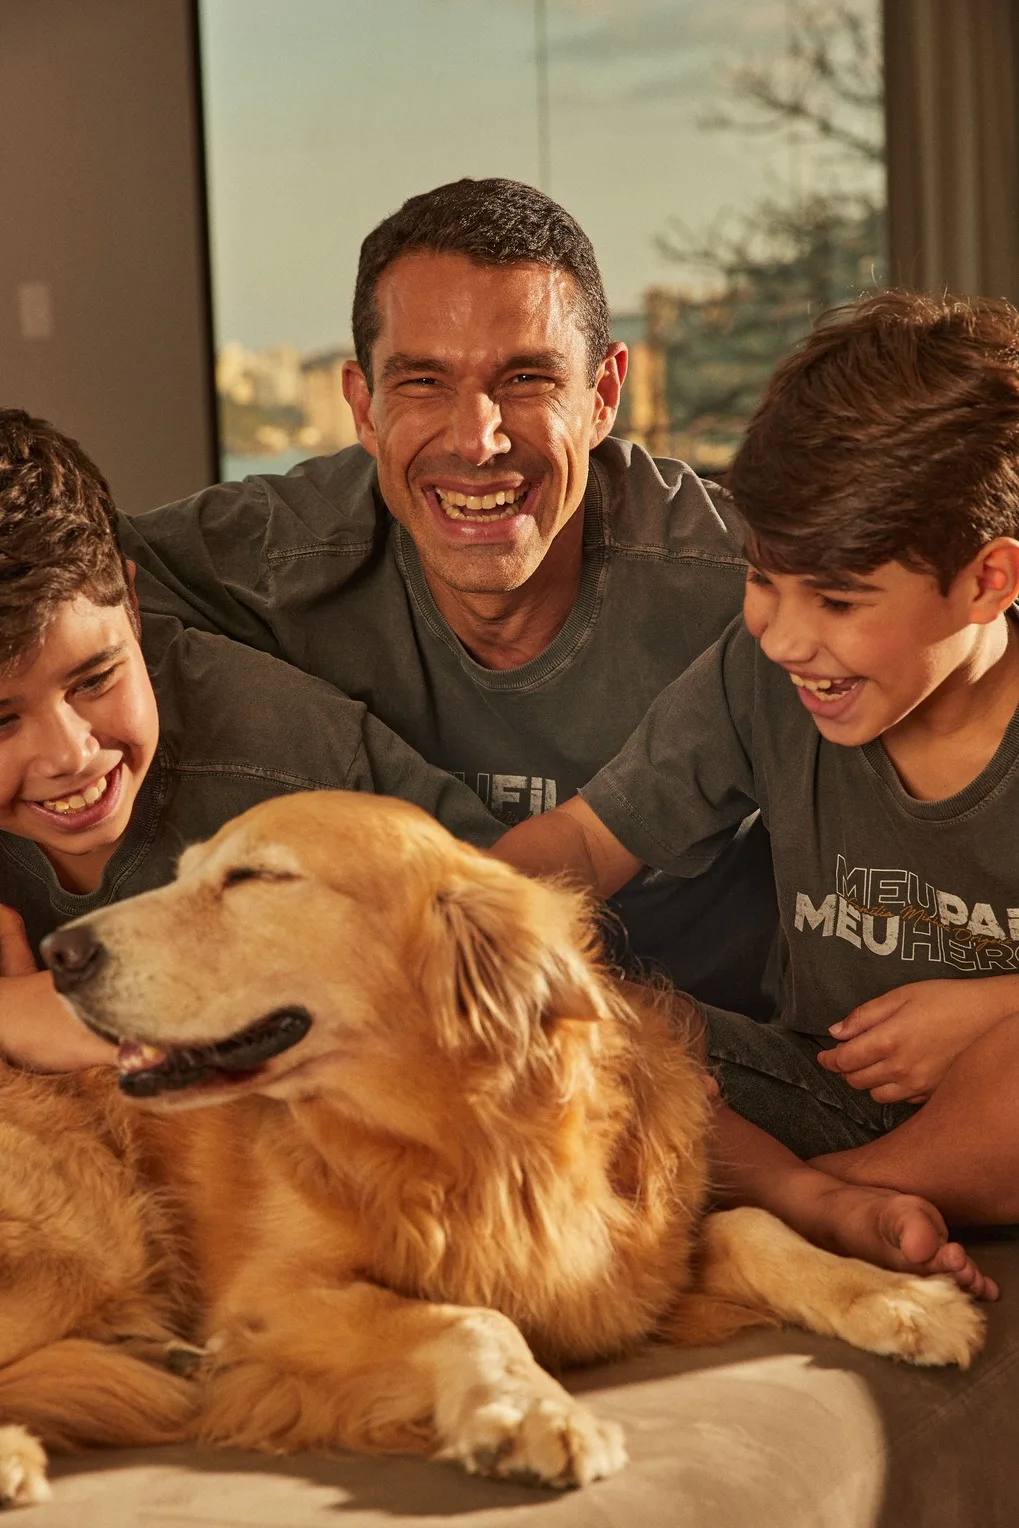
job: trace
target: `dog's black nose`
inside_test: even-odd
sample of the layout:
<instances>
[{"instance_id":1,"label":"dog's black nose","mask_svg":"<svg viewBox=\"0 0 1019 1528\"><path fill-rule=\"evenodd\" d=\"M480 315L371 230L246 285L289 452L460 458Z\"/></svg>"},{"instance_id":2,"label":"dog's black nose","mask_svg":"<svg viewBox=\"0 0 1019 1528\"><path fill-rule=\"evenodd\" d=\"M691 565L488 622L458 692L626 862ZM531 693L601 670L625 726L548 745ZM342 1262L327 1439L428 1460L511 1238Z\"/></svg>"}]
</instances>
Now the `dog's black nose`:
<instances>
[{"instance_id":1,"label":"dog's black nose","mask_svg":"<svg viewBox=\"0 0 1019 1528\"><path fill-rule=\"evenodd\" d=\"M55 987L60 992L67 992L80 986L94 977L105 962L107 955L106 947L94 936L87 925L73 925L53 932L42 941L40 948L42 956L53 973Z\"/></svg>"}]
</instances>

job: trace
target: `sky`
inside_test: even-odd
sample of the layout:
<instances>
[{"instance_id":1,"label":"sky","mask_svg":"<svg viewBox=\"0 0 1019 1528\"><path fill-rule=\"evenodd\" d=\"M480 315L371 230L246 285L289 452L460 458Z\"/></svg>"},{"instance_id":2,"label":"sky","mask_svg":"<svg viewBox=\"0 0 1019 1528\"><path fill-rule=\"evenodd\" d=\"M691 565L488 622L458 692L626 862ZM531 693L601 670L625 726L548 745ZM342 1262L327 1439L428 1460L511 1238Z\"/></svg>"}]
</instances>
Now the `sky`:
<instances>
[{"instance_id":1,"label":"sky","mask_svg":"<svg viewBox=\"0 0 1019 1528\"><path fill-rule=\"evenodd\" d=\"M236 339L251 349L284 342L310 352L349 343L349 309L360 241L368 230L410 195L462 175L502 175L539 183L535 0L199 0L212 240L214 314L218 344ZM676 218L694 232L733 222L760 198L826 172L794 134L752 136L703 126L703 117L733 104L731 70L744 59L767 61L783 54L795 0L546 0L550 110L548 191L574 214L593 240L613 310L632 311L646 287L691 279L656 248L655 239Z\"/></svg>"}]
</instances>

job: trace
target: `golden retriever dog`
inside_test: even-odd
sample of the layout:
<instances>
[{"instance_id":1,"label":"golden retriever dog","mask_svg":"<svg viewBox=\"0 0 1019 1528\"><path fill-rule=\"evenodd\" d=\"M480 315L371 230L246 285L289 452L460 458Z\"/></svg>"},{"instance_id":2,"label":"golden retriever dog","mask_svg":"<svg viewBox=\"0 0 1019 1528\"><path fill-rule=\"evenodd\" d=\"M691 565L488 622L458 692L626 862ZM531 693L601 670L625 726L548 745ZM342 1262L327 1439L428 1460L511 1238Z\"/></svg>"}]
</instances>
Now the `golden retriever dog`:
<instances>
[{"instance_id":1,"label":"golden retriever dog","mask_svg":"<svg viewBox=\"0 0 1019 1528\"><path fill-rule=\"evenodd\" d=\"M324 791L261 804L183 855L175 883L92 914L51 935L44 950L60 992L90 1029L119 1043L119 1070L57 1079L2 1073L0 1207L0 1490L10 1503L45 1495L43 1449L176 1440L286 1451L334 1446L423 1453L487 1473L563 1487L588 1483L626 1463L621 1432L571 1396L547 1369L619 1353L646 1338L711 1342L749 1325L790 1322L920 1364L967 1364L981 1342L982 1317L950 1281L895 1274L816 1249L763 1211L707 1212L709 1092L676 1024L693 1010L686 1000L616 983L599 964L591 911L580 894L531 880L455 840L417 808L392 800Z\"/></svg>"}]
</instances>

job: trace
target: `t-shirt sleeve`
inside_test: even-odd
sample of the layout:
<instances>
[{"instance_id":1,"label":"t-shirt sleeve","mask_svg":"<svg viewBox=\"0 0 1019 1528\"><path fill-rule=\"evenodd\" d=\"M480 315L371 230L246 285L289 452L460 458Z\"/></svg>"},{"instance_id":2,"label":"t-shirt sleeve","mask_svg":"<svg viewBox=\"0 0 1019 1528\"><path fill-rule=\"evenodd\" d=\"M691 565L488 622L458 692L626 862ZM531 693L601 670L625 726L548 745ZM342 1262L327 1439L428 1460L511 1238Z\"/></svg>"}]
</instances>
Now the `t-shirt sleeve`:
<instances>
[{"instance_id":1,"label":"t-shirt sleeve","mask_svg":"<svg viewBox=\"0 0 1019 1528\"><path fill-rule=\"evenodd\" d=\"M277 682L282 670L289 695L286 726L288 741L283 740L280 716L274 733L280 747L294 747L293 739L315 737L314 745L307 743L307 758L321 785L395 796L420 806L456 836L482 848L492 845L505 831L505 825L497 820L467 784L427 761L414 748L357 702L325 681L263 656L260 663L266 674L271 670Z\"/></svg>"},{"instance_id":2,"label":"t-shirt sleeve","mask_svg":"<svg viewBox=\"0 0 1019 1528\"><path fill-rule=\"evenodd\" d=\"M135 516L119 515L118 534L124 555L136 564L136 589L142 610L149 614L173 616L189 627L222 634L250 646L276 654L280 651L273 630L265 548L270 508L265 480L252 478L240 483L219 484L185 500Z\"/></svg>"},{"instance_id":3,"label":"t-shirt sleeve","mask_svg":"<svg viewBox=\"0 0 1019 1528\"><path fill-rule=\"evenodd\" d=\"M485 848L506 830L465 783L430 763L358 702L326 682L265 654L216 635L182 628L176 620L145 616L143 642L159 708L161 739L182 779L214 776L261 779L270 794L309 789L352 789L394 795L421 806L457 836Z\"/></svg>"},{"instance_id":4,"label":"t-shirt sleeve","mask_svg":"<svg viewBox=\"0 0 1019 1528\"><path fill-rule=\"evenodd\" d=\"M328 456L308 459L284 475L268 474L213 486L187 499L132 517L120 516L118 530L125 555L136 563L138 600L144 613L173 615L188 626L220 634L304 666L303 616L310 604L333 596L375 554L379 528L375 460L358 446Z\"/></svg>"},{"instance_id":5,"label":"t-shirt sleeve","mask_svg":"<svg viewBox=\"0 0 1019 1528\"><path fill-rule=\"evenodd\" d=\"M365 711L362 720L362 745L347 788L371 790L411 801L424 808L454 835L479 847L490 847L506 830L506 825L494 817L471 788L445 771L426 762L418 752L369 712Z\"/></svg>"},{"instance_id":6,"label":"t-shirt sleeve","mask_svg":"<svg viewBox=\"0 0 1019 1528\"><path fill-rule=\"evenodd\" d=\"M681 876L693 876L705 870L729 842L741 823L758 808L752 761L752 726L756 645L737 618L716 643L659 695L619 753L579 793L621 843L648 866Z\"/></svg>"}]
</instances>

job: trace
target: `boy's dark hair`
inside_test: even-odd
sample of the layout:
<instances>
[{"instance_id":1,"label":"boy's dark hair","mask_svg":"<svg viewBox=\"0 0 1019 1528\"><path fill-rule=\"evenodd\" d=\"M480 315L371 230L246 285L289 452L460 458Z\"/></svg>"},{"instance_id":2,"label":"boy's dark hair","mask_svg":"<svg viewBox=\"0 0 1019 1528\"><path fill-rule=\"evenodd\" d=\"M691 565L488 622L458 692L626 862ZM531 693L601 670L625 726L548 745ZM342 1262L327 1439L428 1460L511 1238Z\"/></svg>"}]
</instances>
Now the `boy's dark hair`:
<instances>
[{"instance_id":1,"label":"boy's dark hair","mask_svg":"<svg viewBox=\"0 0 1019 1528\"><path fill-rule=\"evenodd\" d=\"M18 409L0 409L0 668L6 668L36 648L59 605L81 594L102 607L129 602L127 568L117 540L116 513L108 484L78 444L47 423Z\"/></svg>"},{"instance_id":2,"label":"boy's dark hair","mask_svg":"<svg viewBox=\"0 0 1019 1528\"><path fill-rule=\"evenodd\" d=\"M587 340L590 386L610 344L608 304L591 242L575 220L558 204L532 186L504 178L462 179L411 198L370 232L361 246L353 303L352 330L357 360L371 389L372 385L371 352L381 326L374 295L382 273L401 256L414 252L461 255L480 265L537 264L565 271L575 280L578 323Z\"/></svg>"},{"instance_id":3,"label":"boy's dark hair","mask_svg":"<svg viewBox=\"0 0 1019 1528\"><path fill-rule=\"evenodd\" d=\"M748 554L766 570L838 579L865 574L891 560L935 575L943 592L985 543L998 536L1019 536L1019 311L1003 301L930 296L892 290L831 312L773 375L726 479L750 530Z\"/></svg>"}]
</instances>

